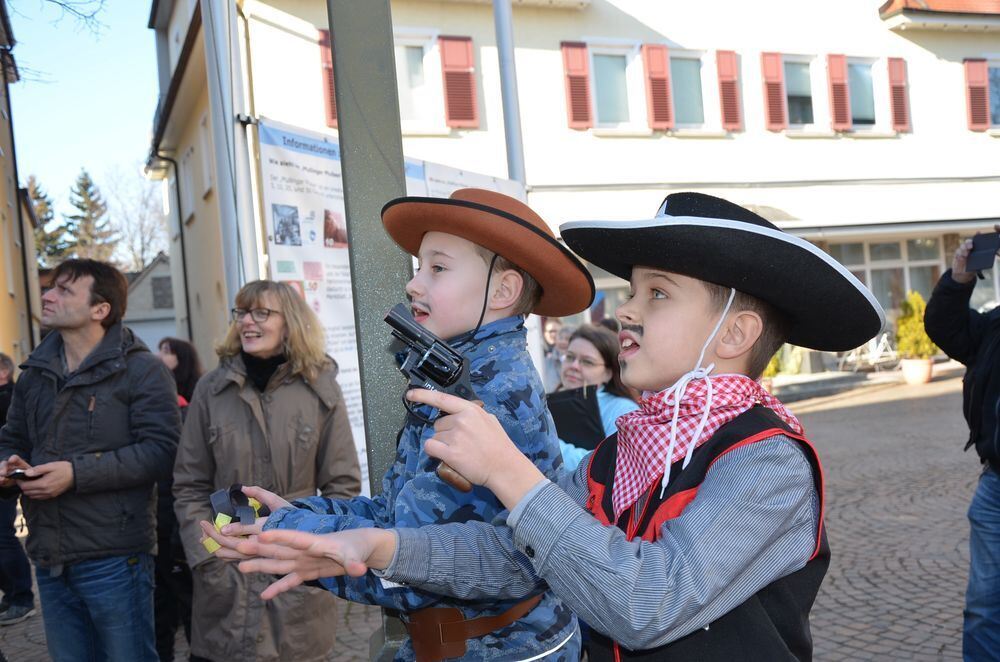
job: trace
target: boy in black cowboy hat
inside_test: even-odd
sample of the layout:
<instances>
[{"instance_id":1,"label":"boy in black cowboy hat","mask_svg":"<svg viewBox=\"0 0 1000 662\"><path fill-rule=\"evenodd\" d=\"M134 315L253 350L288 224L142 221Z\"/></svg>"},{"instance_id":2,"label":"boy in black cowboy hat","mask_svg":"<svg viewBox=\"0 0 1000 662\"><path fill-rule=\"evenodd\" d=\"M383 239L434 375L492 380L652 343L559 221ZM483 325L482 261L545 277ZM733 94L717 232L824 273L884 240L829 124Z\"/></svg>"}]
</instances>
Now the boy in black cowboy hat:
<instances>
[{"instance_id":1,"label":"boy in black cowboy hat","mask_svg":"<svg viewBox=\"0 0 1000 662\"><path fill-rule=\"evenodd\" d=\"M594 297L594 283L584 266L555 237L544 220L524 203L505 195L481 189L460 189L448 199L408 197L390 201L381 211L385 230L406 251L418 258L419 268L405 287L414 319L469 359L472 386L484 409L494 415L524 458L544 474L556 479L563 463L539 376L528 355L523 316L530 312L551 316L569 315L585 309ZM434 660L459 657L470 659L578 659L580 646L576 617L542 586L515 599L457 600L428 591L386 582L370 576L323 581L323 586L344 599L402 611L409 637L398 652L397 659ZM438 523L476 521L488 525L503 508L495 495L481 487L464 492L443 481L435 470L437 463L423 451L423 442L434 434L432 408L422 406L408 416L397 440L396 460L385 475L380 496L337 500L315 497L295 500L294 507L273 508L263 528L323 533L368 527L411 528ZM220 534L203 522L203 532L225 548L217 553L232 560L239 535L259 533L260 524L253 529L231 524ZM271 506L289 506L256 488L246 492Z\"/></svg>"},{"instance_id":2,"label":"boy in black cowboy hat","mask_svg":"<svg viewBox=\"0 0 1000 662\"><path fill-rule=\"evenodd\" d=\"M819 460L796 418L755 381L782 342L831 351L853 348L879 332L885 315L869 291L825 253L736 205L706 195L683 193L669 196L653 220L630 222L578 222L562 225L562 235L571 249L602 268L630 280L630 299L619 308L622 380L645 393L639 410L618 419L618 434L607 439L571 474L553 484L519 454L493 419L467 402L429 391L412 391L409 398L453 413L437 422L435 437L424 446L473 482L490 488L510 510L506 528L468 524L331 537L268 535L245 550L268 558L248 562L247 566L306 577L378 569L387 578L466 597L521 596L542 581L595 630L589 659L722 660L803 660L812 657L808 615L830 559L823 524L823 484Z\"/></svg>"}]
</instances>

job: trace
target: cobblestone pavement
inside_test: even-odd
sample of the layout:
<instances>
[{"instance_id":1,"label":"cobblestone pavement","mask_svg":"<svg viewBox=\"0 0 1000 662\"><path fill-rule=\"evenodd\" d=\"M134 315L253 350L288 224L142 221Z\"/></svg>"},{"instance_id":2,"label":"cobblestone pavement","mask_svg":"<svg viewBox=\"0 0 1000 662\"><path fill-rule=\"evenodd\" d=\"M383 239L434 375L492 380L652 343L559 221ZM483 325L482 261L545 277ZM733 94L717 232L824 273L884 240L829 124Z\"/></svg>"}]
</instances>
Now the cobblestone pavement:
<instances>
[{"instance_id":1,"label":"cobblestone pavement","mask_svg":"<svg viewBox=\"0 0 1000 662\"><path fill-rule=\"evenodd\" d=\"M953 378L918 387L893 385L793 403L791 409L800 417L824 464L827 488L827 528L832 551L831 567L812 614L816 660L961 660L962 609L968 559L968 526L965 513L979 474L975 456L961 452L966 427L961 415L961 381ZM367 660L369 635L380 625L378 609L342 602L338 611L338 660ZM0 629L0 646L12 662L47 661L41 617L37 616L21 624ZM176 660L185 660L186 646L180 636Z\"/></svg>"},{"instance_id":2,"label":"cobblestone pavement","mask_svg":"<svg viewBox=\"0 0 1000 662\"><path fill-rule=\"evenodd\" d=\"M968 430L961 415L961 379L953 378L920 386L895 386L791 404L817 447L825 468L827 491L827 530L832 553L831 567L812 613L816 660L961 660L962 615L968 560L968 524L965 514L980 472L975 452L961 453Z\"/></svg>"}]
</instances>

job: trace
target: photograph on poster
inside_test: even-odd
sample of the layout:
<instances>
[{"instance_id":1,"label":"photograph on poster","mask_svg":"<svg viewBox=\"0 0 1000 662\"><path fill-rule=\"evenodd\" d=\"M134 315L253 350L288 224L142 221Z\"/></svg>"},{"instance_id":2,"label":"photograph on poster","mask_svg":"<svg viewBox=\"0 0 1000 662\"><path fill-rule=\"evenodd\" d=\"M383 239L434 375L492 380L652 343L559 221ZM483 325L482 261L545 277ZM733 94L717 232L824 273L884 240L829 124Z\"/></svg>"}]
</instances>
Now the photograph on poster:
<instances>
[{"instance_id":1,"label":"photograph on poster","mask_svg":"<svg viewBox=\"0 0 1000 662\"><path fill-rule=\"evenodd\" d=\"M324 209L324 246L330 248L348 248L348 239L344 219L342 215L330 209Z\"/></svg>"},{"instance_id":2,"label":"photograph on poster","mask_svg":"<svg viewBox=\"0 0 1000 662\"><path fill-rule=\"evenodd\" d=\"M293 205L279 204L273 203L272 207L274 234L274 244L285 245L302 246L298 207Z\"/></svg>"},{"instance_id":3,"label":"photograph on poster","mask_svg":"<svg viewBox=\"0 0 1000 662\"><path fill-rule=\"evenodd\" d=\"M287 281L282 281L296 291L299 295L305 299L305 292L302 281L296 280L285 280Z\"/></svg>"}]
</instances>

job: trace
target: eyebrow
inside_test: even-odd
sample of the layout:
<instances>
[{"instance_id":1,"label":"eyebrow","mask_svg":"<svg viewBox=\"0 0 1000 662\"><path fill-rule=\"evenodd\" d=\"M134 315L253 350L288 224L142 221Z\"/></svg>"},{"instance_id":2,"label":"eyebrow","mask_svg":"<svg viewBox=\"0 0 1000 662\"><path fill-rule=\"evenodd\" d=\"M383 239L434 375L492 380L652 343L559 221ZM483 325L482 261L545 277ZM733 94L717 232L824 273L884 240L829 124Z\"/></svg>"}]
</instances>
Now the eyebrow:
<instances>
[{"instance_id":1,"label":"eyebrow","mask_svg":"<svg viewBox=\"0 0 1000 662\"><path fill-rule=\"evenodd\" d=\"M648 270L645 275L645 279L655 279L659 278L664 279L676 287L679 287L679 284L670 276L669 272L662 271L658 270Z\"/></svg>"},{"instance_id":2,"label":"eyebrow","mask_svg":"<svg viewBox=\"0 0 1000 662\"><path fill-rule=\"evenodd\" d=\"M443 257L453 259L453 256L446 252L441 250L436 249L431 251L424 259L431 259L437 257Z\"/></svg>"}]
</instances>

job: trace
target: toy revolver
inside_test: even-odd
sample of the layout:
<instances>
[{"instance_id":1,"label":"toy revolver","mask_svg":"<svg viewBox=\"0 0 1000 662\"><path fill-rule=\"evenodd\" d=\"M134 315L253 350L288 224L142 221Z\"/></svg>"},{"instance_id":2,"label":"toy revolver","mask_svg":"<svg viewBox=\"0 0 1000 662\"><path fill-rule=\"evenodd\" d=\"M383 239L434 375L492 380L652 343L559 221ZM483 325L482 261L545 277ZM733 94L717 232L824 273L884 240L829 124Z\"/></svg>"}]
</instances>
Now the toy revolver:
<instances>
[{"instance_id":1,"label":"toy revolver","mask_svg":"<svg viewBox=\"0 0 1000 662\"><path fill-rule=\"evenodd\" d=\"M469 361L444 341L415 322L407 306L401 303L391 308L384 319L392 328L392 336L401 343L406 354L400 370L409 381L409 388L424 388L451 394L482 405L475 395L469 377ZM439 463L437 470L439 478L461 491L468 492L473 488L470 482L445 463ZM426 419L403 395L403 402L409 412L426 423L432 424L434 420Z\"/></svg>"}]
</instances>

